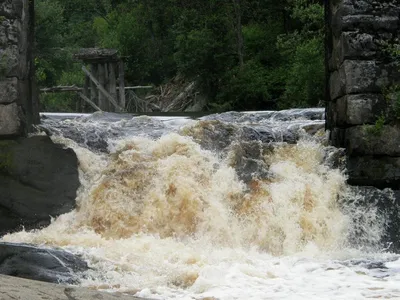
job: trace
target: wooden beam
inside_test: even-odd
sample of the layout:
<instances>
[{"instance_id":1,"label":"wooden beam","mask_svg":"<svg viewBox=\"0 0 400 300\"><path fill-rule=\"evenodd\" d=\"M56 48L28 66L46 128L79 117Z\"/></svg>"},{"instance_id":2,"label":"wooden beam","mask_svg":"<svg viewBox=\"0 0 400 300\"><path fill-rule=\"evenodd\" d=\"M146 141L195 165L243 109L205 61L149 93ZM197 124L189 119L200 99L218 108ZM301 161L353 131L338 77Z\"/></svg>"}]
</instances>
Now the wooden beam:
<instances>
[{"instance_id":1,"label":"wooden beam","mask_svg":"<svg viewBox=\"0 0 400 300\"><path fill-rule=\"evenodd\" d=\"M116 102L111 96L90 72L90 71L87 70L85 66L82 66L82 70L89 76L91 80L96 86L101 93L113 104L116 109L117 113L118 112L124 111L123 110Z\"/></svg>"},{"instance_id":2,"label":"wooden beam","mask_svg":"<svg viewBox=\"0 0 400 300\"><path fill-rule=\"evenodd\" d=\"M125 109L126 108L125 89L124 70L124 63L121 59L118 66L119 70L119 103L121 107Z\"/></svg>"},{"instance_id":3,"label":"wooden beam","mask_svg":"<svg viewBox=\"0 0 400 300\"><path fill-rule=\"evenodd\" d=\"M55 86L53 87L49 87L40 89L39 91L42 93L49 93L68 92L75 92L82 91L85 89L80 87L74 86ZM154 87L152 86L129 86L124 88L126 89L124 90L144 89L150 89ZM91 87L87 90L90 92L91 91ZM115 89L120 90L119 86ZM97 88L94 89L97 90Z\"/></svg>"},{"instance_id":4,"label":"wooden beam","mask_svg":"<svg viewBox=\"0 0 400 300\"><path fill-rule=\"evenodd\" d=\"M90 97L90 93L89 88L91 82L89 77L87 76L85 76L85 81L83 89L83 94L88 98ZM83 112L84 112L84 103L81 99L80 111Z\"/></svg>"},{"instance_id":5,"label":"wooden beam","mask_svg":"<svg viewBox=\"0 0 400 300\"><path fill-rule=\"evenodd\" d=\"M86 96L81 92L77 92L78 95L85 101L90 105L97 111L102 111L99 107Z\"/></svg>"},{"instance_id":6,"label":"wooden beam","mask_svg":"<svg viewBox=\"0 0 400 300\"><path fill-rule=\"evenodd\" d=\"M57 86L53 87L45 88L40 89L40 92L45 93L49 93L66 92L72 92L83 91L83 88L78 87L74 86Z\"/></svg>"},{"instance_id":7,"label":"wooden beam","mask_svg":"<svg viewBox=\"0 0 400 300\"><path fill-rule=\"evenodd\" d=\"M130 86L123 88L126 90L141 89L151 89L155 87L151 86L131 86L129 87ZM117 89L119 89L118 86Z\"/></svg>"},{"instance_id":8,"label":"wooden beam","mask_svg":"<svg viewBox=\"0 0 400 300\"><path fill-rule=\"evenodd\" d=\"M117 93L116 84L117 86L116 80L116 76L115 72L116 64L112 62L109 62L108 65L108 90L111 96L112 97L117 100Z\"/></svg>"},{"instance_id":9,"label":"wooden beam","mask_svg":"<svg viewBox=\"0 0 400 300\"><path fill-rule=\"evenodd\" d=\"M99 86L101 86L106 92L105 81L105 69L104 64L98 63L100 64L97 64L98 71L97 73L97 77L95 77L93 76L94 79L98 80ZM106 97L104 93L101 93L100 89L98 87L96 83L97 90L98 89L99 90L98 101L98 106L104 111L109 111L108 106L109 108L109 102Z\"/></svg>"},{"instance_id":10,"label":"wooden beam","mask_svg":"<svg viewBox=\"0 0 400 300\"><path fill-rule=\"evenodd\" d=\"M99 102L99 96L98 98L99 93L97 89L95 84L90 80L90 99L93 103L98 104ZM97 65L91 64L90 66L92 74L96 76L97 74ZM87 75L85 76L89 77L89 79L91 78Z\"/></svg>"}]
</instances>

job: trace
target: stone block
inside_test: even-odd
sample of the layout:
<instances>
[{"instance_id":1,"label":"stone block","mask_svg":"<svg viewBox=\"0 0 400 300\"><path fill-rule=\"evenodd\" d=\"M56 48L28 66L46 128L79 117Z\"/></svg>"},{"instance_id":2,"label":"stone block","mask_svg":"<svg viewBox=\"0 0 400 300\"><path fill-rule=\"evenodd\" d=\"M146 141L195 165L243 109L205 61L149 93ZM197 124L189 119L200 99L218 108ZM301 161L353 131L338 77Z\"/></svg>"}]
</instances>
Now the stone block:
<instances>
[{"instance_id":1,"label":"stone block","mask_svg":"<svg viewBox=\"0 0 400 300\"><path fill-rule=\"evenodd\" d=\"M10 45L5 49L0 49L0 77L19 77L20 68L19 53L19 49L17 45Z\"/></svg>"},{"instance_id":2,"label":"stone block","mask_svg":"<svg viewBox=\"0 0 400 300\"><path fill-rule=\"evenodd\" d=\"M330 72L329 85L330 99L334 100L344 96L347 94L359 94L382 93L383 89L394 83L398 83L400 77L398 69L395 65L389 64L378 63L374 60L345 60L337 71Z\"/></svg>"},{"instance_id":3,"label":"stone block","mask_svg":"<svg viewBox=\"0 0 400 300\"><path fill-rule=\"evenodd\" d=\"M383 1L344 0L336 4L331 4L330 9L331 14L330 18L332 25L333 34L339 36L342 32L347 31L374 33L377 31L396 31L399 27L399 22L400 8L398 3L391 3L394 1Z\"/></svg>"},{"instance_id":4,"label":"stone block","mask_svg":"<svg viewBox=\"0 0 400 300\"><path fill-rule=\"evenodd\" d=\"M338 147L344 147L344 142L346 130L341 128L336 127L332 129L330 133L330 139L333 146Z\"/></svg>"},{"instance_id":5,"label":"stone block","mask_svg":"<svg viewBox=\"0 0 400 300\"><path fill-rule=\"evenodd\" d=\"M385 99L382 94L357 94L353 95L347 95L338 99L337 100L337 107L336 107L338 118L336 123L340 126L351 125L374 124L379 116L385 111L386 104Z\"/></svg>"},{"instance_id":6,"label":"stone block","mask_svg":"<svg viewBox=\"0 0 400 300\"><path fill-rule=\"evenodd\" d=\"M334 101L327 101L326 104L326 127L329 131L330 130L336 126L335 114L336 112L336 102Z\"/></svg>"},{"instance_id":7,"label":"stone block","mask_svg":"<svg viewBox=\"0 0 400 300\"><path fill-rule=\"evenodd\" d=\"M342 62L344 59L367 58L371 58L376 55L377 47L374 40L374 36L370 34L365 33L351 32L343 32L340 39L340 44L338 45L339 53L340 57L339 58Z\"/></svg>"},{"instance_id":8,"label":"stone block","mask_svg":"<svg viewBox=\"0 0 400 300\"><path fill-rule=\"evenodd\" d=\"M391 157L385 156L381 157L369 156L349 156L347 162L347 169L349 178L348 183L352 185L374 186L380 188L384 188L388 187L398 189L400 185L400 157Z\"/></svg>"},{"instance_id":9,"label":"stone block","mask_svg":"<svg viewBox=\"0 0 400 300\"><path fill-rule=\"evenodd\" d=\"M356 126L346 129L345 144L349 154L352 155L375 155L400 156L400 126L385 125L381 126L373 125L362 125L360 126Z\"/></svg>"},{"instance_id":10,"label":"stone block","mask_svg":"<svg viewBox=\"0 0 400 300\"><path fill-rule=\"evenodd\" d=\"M330 57L328 67L329 65L329 71L338 70L342 64L344 59L343 53L341 45L342 44L341 39L342 38L338 37L332 36L332 44L331 55Z\"/></svg>"},{"instance_id":11,"label":"stone block","mask_svg":"<svg viewBox=\"0 0 400 300\"><path fill-rule=\"evenodd\" d=\"M11 44L17 45L19 43L22 26L20 19L13 19L15 20L11 20L11 21L7 27L7 35L8 43Z\"/></svg>"},{"instance_id":12,"label":"stone block","mask_svg":"<svg viewBox=\"0 0 400 300\"><path fill-rule=\"evenodd\" d=\"M342 3L342 14L346 16L347 15L355 15L366 14L370 13L374 10L374 6L373 5L370 1L360 0L355 1L353 0L343 0Z\"/></svg>"},{"instance_id":13,"label":"stone block","mask_svg":"<svg viewBox=\"0 0 400 300\"><path fill-rule=\"evenodd\" d=\"M17 78L13 77L15 78L8 78L0 81L0 104L8 104L13 102L17 102L18 98L18 82Z\"/></svg>"},{"instance_id":14,"label":"stone block","mask_svg":"<svg viewBox=\"0 0 400 300\"><path fill-rule=\"evenodd\" d=\"M347 114L347 95L342 97L341 97L336 100L335 111L334 115L335 117L335 122L336 126L344 126L342 125L346 124Z\"/></svg>"},{"instance_id":15,"label":"stone block","mask_svg":"<svg viewBox=\"0 0 400 300\"><path fill-rule=\"evenodd\" d=\"M393 1L394 0L381 0L377 1L365 0L342 0L340 7L343 11L342 15L364 15L369 14L385 16L398 16L400 11L399 5L397 0Z\"/></svg>"},{"instance_id":16,"label":"stone block","mask_svg":"<svg viewBox=\"0 0 400 300\"><path fill-rule=\"evenodd\" d=\"M21 21L18 19L3 19L5 20L0 20L0 46L3 48L11 44L16 45L18 45L19 41L19 37L21 32Z\"/></svg>"},{"instance_id":17,"label":"stone block","mask_svg":"<svg viewBox=\"0 0 400 300\"><path fill-rule=\"evenodd\" d=\"M344 74L345 70L342 66L339 70L335 71L330 74L329 83L330 100L334 100L344 95L345 93L345 87L346 81L345 83L346 78L345 73Z\"/></svg>"},{"instance_id":18,"label":"stone block","mask_svg":"<svg viewBox=\"0 0 400 300\"><path fill-rule=\"evenodd\" d=\"M382 88L378 85L378 81L381 70L375 61L351 60L345 60L341 68L343 69L342 72L345 77L344 81L345 89L346 94L365 93L376 92L380 92Z\"/></svg>"},{"instance_id":19,"label":"stone block","mask_svg":"<svg viewBox=\"0 0 400 300\"><path fill-rule=\"evenodd\" d=\"M7 30L8 24L11 22L7 19L4 19L4 20L0 22L0 47L4 48L5 47L6 47L8 43Z\"/></svg>"},{"instance_id":20,"label":"stone block","mask_svg":"<svg viewBox=\"0 0 400 300\"><path fill-rule=\"evenodd\" d=\"M20 135L22 127L20 117L19 109L16 103L11 103L13 104L4 105L0 105L0 136Z\"/></svg>"},{"instance_id":21,"label":"stone block","mask_svg":"<svg viewBox=\"0 0 400 300\"><path fill-rule=\"evenodd\" d=\"M13 0L11 1L7 0L9 1L1 1L0 4L0 16L3 16L12 19L21 18L23 14L24 5L23 0Z\"/></svg>"}]
</instances>

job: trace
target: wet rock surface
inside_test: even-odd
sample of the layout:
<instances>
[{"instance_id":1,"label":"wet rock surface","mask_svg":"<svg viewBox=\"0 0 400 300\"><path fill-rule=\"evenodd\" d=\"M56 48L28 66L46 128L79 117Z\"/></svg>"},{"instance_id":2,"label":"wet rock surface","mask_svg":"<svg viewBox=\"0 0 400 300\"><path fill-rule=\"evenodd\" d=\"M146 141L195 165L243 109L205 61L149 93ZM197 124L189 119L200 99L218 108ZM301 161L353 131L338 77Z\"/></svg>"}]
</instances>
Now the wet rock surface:
<instances>
[{"instance_id":1,"label":"wet rock surface","mask_svg":"<svg viewBox=\"0 0 400 300\"><path fill-rule=\"evenodd\" d=\"M351 156L347 158L347 171L349 176L348 183L352 185L370 186L374 186L382 189L386 187L395 189L399 189L400 185L400 157L364 155L366 156Z\"/></svg>"},{"instance_id":2,"label":"wet rock surface","mask_svg":"<svg viewBox=\"0 0 400 300\"><path fill-rule=\"evenodd\" d=\"M384 232L378 245L382 246L389 251L400 252L400 232L399 228L400 220L400 190L394 190L387 188L382 190L371 186L355 186L350 188L353 193L359 196L352 199L358 199L358 203L356 205L363 207L367 210L371 208L376 209L376 213L383 223L384 225ZM362 235L363 228L358 228L360 229L353 234ZM358 218L364 218L364 215L352 216ZM369 241L364 241L366 245Z\"/></svg>"},{"instance_id":3,"label":"wet rock surface","mask_svg":"<svg viewBox=\"0 0 400 300\"><path fill-rule=\"evenodd\" d=\"M124 137L148 137L156 139L169 132L174 132L193 137L203 148L217 152L225 150L236 140L240 139L246 141L261 141L265 143L276 142L294 143L300 138L302 131L313 134L325 127L324 108L311 108L309 109L294 109L282 111L269 111L252 113L240 112L231 112L219 114L213 114L198 118L194 115L179 116L158 116L152 117L129 114L101 113L95 113L91 115L63 114L42 114L42 122L39 128L48 134L62 136L73 140L82 146L94 151L107 153L115 140Z\"/></svg>"},{"instance_id":4,"label":"wet rock surface","mask_svg":"<svg viewBox=\"0 0 400 300\"><path fill-rule=\"evenodd\" d=\"M15 140L0 140L0 235L20 229L22 225L28 228L37 228L48 225L52 217L68 212L75 208L76 191L80 185L79 178L77 157L72 149L64 149L62 145L55 144L46 136L36 136L29 138L22 138Z\"/></svg>"},{"instance_id":5,"label":"wet rock surface","mask_svg":"<svg viewBox=\"0 0 400 300\"><path fill-rule=\"evenodd\" d=\"M4 105L0 104L0 136L15 136L20 134L21 132L21 120L20 118L21 114L18 107L16 103L10 103L12 104Z\"/></svg>"},{"instance_id":6,"label":"wet rock surface","mask_svg":"<svg viewBox=\"0 0 400 300\"><path fill-rule=\"evenodd\" d=\"M138 300L143 299L130 295L126 295L119 293L107 293L73 286L66 286L30 280L8 276L0 275L0 299L3 300L15 299L24 300L97 300L111 300L115 299L126 300Z\"/></svg>"},{"instance_id":7,"label":"wet rock surface","mask_svg":"<svg viewBox=\"0 0 400 300\"><path fill-rule=\"evenodd\" d=\"M65 251L52 249L41 248L25 244L17 244L0 242L0 274L47 282L73 284L79 283L79 279L78 274L89 269L84 261L70 253Z\"/></svg>"}]
</instances>

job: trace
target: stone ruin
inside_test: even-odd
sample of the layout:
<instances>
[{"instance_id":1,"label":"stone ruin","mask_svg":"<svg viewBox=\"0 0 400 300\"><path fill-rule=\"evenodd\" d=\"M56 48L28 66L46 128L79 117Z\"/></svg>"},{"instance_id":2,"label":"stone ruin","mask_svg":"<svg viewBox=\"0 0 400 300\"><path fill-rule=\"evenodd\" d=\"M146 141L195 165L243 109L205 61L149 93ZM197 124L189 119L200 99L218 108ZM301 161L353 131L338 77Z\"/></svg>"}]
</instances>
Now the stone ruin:
<instances>
[{"instance_id":1,"label":"stone ruin","mask_svg":"<svg viewBox=\"0 0 400 300\"><path fill-rule=\"evenodd\" d=\"M380 188L389 187L398 189L400 182L400 109L400 66L390 53L394 50L400 50L400 0L332 0L326 2L326 36L327 102L327 129L331 130L331 139L334 146L347 148L348 161L347 165L350 184L359 185L372 185Z\"/></svg>"},{"instance_id":2,"label":"stone ruin","mask_svg":"<svg viewBox=\"0 0 400 300\"><path fill-rule=\"evenodd\" d=\"M26 134L32 124L39 122L38 107L38 103L34 77L33 56L33 51L34 37L33 33L34 25L34 1L24 0L0 0L0 137L18 136Z\"/></svg>"}]
</instances>

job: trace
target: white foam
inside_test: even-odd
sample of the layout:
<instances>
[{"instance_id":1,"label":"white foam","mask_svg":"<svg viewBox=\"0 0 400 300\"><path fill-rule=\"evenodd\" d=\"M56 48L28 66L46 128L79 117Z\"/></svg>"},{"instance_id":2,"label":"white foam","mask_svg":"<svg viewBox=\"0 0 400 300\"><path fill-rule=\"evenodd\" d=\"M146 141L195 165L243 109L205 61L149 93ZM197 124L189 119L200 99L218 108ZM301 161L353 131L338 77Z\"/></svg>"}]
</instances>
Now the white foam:
<instances>
[{"instance_id":1,"label":"white foam","mask_svg":"<svg viewBox=\"0 0 400 300\"><path fill-rule=\"evenodd\" d=\"M251 182L248 188L240 181L232 167L213 153L204 150L190 138L169 133L157 140L142 138L129 138L117 144L109 156L94 154L71 143L80 159L82 185L77 199L78 209L55 219L49 227L37 231L16 233L4 236L3 241L43 244L61 247L82 255L92 268L82 280L82 285L106 290L123 292L156 299L241 299L355 299L400 297L399 280L399 260L394 254L367 254L346 248L346 233L351 225L349 217L342 213L337 204L338 197L346 192L345 177L340 171L329 169L323 162L322 146L314 142L302 141L295 145L282 145L264 159L273 175L268 179ZM384 260L387 270L379 271L348 261L355 257L367 260ZM374 236L379 230L374 229L375 223L369 223Z\"/></svg>"}]
</instances>

